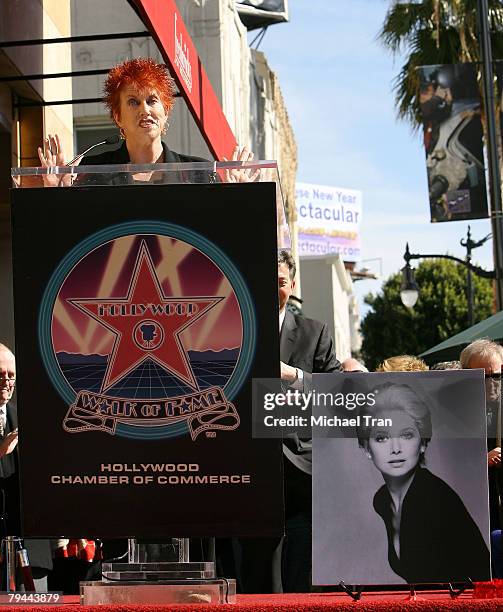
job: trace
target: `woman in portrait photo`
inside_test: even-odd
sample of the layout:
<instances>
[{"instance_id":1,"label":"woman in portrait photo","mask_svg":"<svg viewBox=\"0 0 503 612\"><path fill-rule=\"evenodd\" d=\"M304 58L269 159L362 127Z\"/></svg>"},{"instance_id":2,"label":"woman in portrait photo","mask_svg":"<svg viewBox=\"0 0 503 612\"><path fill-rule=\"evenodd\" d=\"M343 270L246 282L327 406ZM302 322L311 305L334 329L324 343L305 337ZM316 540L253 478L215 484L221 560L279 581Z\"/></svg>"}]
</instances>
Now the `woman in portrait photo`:
<instances>
[{"instance_id":1,"label":"woman in portrait photo","mask_svg":"<svg viewBox=\"0 0 503 612\"><path fill-rule=\"evenodd\" d=\"M458 494L445 482L425 467L427 446L432 436L430 409L411 387L405 384L385 383L375 389L375 405L366 407L360 416L360 425L357 432L359 445L382 475L385 484L375 493L373 500L374 511L382 518L387 535L389 564L394 572L411 584L484 580L489 578L489 552L481 533ZM375 420L367 423L362 416L367 415Z\"/></svg>"}]
</instances>

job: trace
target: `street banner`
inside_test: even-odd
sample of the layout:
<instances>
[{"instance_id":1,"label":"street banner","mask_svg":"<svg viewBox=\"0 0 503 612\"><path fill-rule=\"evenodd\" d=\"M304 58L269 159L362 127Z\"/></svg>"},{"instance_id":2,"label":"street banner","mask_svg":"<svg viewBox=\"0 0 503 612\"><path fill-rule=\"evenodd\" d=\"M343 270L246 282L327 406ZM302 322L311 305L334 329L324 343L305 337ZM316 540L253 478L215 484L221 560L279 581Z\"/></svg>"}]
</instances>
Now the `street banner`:
<instances>
[{"instance_id":1,"label":"street banner","mask_svg":"<svg viewBox=\"0 0 503 612\"><path fill-rule=\"evenodd\" d=\"M423 66L419 68L420 84L420 104L423 124L424 144L426 156L431 222L440 222L482 218L488 217L487 194L483 150L483 132L481 118L481 100L477 83L477 64L465 63L464 64Z\"/></svg>"},{"instance_id":2,"label":"street banner","mask_svg":"<svg viewBox=\"0 0 503 612\"><path fill-rule=\"evenodd\" d=\"M296 204L298 231L298 249L300 257L321 256L340 254L343 260L354 262L360 260L360 228L362 217L362 195L360 191L330 186L312 184L298 182L296 186Z\"/></svg>"},{"instance_id":3,"label":"street banner","mask_svg":"<svg viewBox=\"0 0 503 612\"><path fill-rule=\"evenodd\" d=\"M280 441L251 440L251 378L266 373L279 374L275 184L253 183L241 185L145 185L13 190L12 195L13 248L22 516L25 536L111 537L274 536L284 531ZM243 219L248 219L261 239L261 248L243 243Z\"/></svg>"},{"instance_id":4,"label":"street banner","mask_svg":"<svg viewBox=\"0 0 503 612\"><path fill-rule=\"evenodd\" d=\"M313 379L312 424L316 423L318 435L313 435L313 584L322 585L346 584L361 585L444 583L490 580L488 484L484 372L479 370L425 372L315 375Z\"/></svg>"}]
</instances>

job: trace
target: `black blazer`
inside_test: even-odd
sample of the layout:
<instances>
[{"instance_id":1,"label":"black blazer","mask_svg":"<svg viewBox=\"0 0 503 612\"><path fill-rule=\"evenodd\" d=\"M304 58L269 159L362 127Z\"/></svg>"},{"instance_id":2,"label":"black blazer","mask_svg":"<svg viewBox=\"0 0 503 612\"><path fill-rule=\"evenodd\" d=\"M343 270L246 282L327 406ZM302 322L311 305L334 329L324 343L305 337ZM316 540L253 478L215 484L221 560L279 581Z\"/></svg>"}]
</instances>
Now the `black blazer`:
<instances>
[{"instance_id":1,"label":"black blazer","mask_svg":"<svg viewBox=\"0 0 503 612\"><path fill-rule=\"evenodd\" d=\"M489 551L479 530L460 497L449 485L425 468L418 468L411 484L403 500L400 529L400 559L396 554L393 541L391 498L386 486L381 487L374 496L373 507L385 522L388 540L388 559L392 570L411 584L464 581L468 578L477 581L490 579L489 569L490 563Z\"/></svg>"},{"instance_id":2,"label":"black blazer","mask_svg":"<svg viewBox=\"0 0 503 612\"><path fill-rule=\"evenodd\" d=\"M97 165L120 164L129 164L130 162L129 154L127 148L125 140L120 147L102 153L97 155L86 155L82 160L80 165ZM162 143L165 159L165 163L177 163L200 162L209 161L202 158L185 155L170 150L164 142Z\"/></svg>"},{"instance_id":3,"label":"black blazer","mask_svg":"<svg viewBox=\"0 0 503 612\"><path fill-rule=\"evenodd\" d=\"M111 173L107 175L99 174L79 174L74 182L74 186L100 185L131 185L136 183L130 174L122 173ZM131 163L125 141L120 147L97 155L92 155L86 156L82 159L81 166L88 165L125 165ZM198 170L194 171L189 175L181 169L173 178L175 183L185 182L196 183L219 182L218 175L213 172ZM202 158L180 154L170 150L164 142L162 142L164 153L165 163L177 163L181 164L193 162L209 162ZM165 175L158 178L154 175L149 183L162 183L171 182L169 177Z\"/></svg>"},{"instance_id":4,"label":"black blazer","mask_svg":"<svg viewBox=\"0 0 503 612\"><path fill-rule=\"evenodd\" d=\"M17 447L14 451L0 459L0 512L3 518L0 527L1 536L10 535L20 536L20 517L19 494L18 467L18 451ZM6 415L7 419L5 429L5 435L17 428L17 412L14 403L8 403L6 407Z\"/></svg>"},{"instance_id":5,"label":"black blazer","mask_svg":"<svg viewBox=\"0 0 503 612\"><path fill-rule=\"evenodd\" d=\"M333 340L326 324L301 316L293 314L287 310L280 335L280 360L289 365L303 370L303 392L308 393L312 387L312 373L328 373L342 371L342 366L335 356L335 349ZM294 435L285 439L283 447L284 455L298 468L307 474L312 474L312 441Z\"/></svg>"},{"instance_id":6,"label":"black blazer","mask_svg":"<svg viewBox=\"0 0 503 612\"><path fill-rule=\"evenodd\" d=\"M8 535L22 536L20 522L20 498L18 464L18 446L14 451L0 459L0 500L6 515L6 521L5 528ZM32 567L52 569L52 555L49 540L26 539L25 544ZM5 435L18 427L17 409L13 403L7 403ZM3 538L4 525L0 529Z\"/></svg>"}]
</instances>

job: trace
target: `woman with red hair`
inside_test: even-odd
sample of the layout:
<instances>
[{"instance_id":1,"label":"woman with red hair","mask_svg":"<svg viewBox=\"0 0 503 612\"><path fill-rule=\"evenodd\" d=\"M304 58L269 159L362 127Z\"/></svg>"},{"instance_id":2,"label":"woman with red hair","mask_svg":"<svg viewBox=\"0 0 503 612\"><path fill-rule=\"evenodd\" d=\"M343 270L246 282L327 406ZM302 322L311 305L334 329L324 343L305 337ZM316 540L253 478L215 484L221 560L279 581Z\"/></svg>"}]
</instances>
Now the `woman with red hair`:
<instances>
[{"instance_id":1,"label":"woman with red hair","mask_svg":"<svg viewBox=\"0 0 503 612\"><path fill-rule=\"evenodd\" d=\"M161 139L168 127L168 117L174 103L175 89L174 83L165 66L149 58L139 58L126 61L110 70L104 86L105 102L124 142L120 148L97 155L83 157L82 165L109 164L128 164L176 163L206 160L171 151ZM44 167L65 165L64 153L58 135L49 135L44 141L43 149L39 147L38 152L41 163ZM233 155L233 160L248 161L253 160L253 153L246 147L240 152L237 146ZM248 177L248 173L236 170L230 178L231 181L254 180L257 176ZM137 180L148 180L150 175L134 175Z\"/></svg>"}]
</instances>

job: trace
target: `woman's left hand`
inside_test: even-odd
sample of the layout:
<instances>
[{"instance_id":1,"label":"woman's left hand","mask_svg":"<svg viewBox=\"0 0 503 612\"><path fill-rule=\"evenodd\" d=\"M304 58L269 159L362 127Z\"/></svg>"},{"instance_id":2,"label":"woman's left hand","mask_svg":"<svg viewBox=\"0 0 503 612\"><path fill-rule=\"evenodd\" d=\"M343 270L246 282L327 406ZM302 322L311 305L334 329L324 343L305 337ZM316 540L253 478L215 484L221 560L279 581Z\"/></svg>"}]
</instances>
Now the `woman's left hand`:
<instances>
[{"instance_id":1,"label":"woman's left hand","mask_svg":"<svg viewBox=\"0 0 503 612\"><path fill-rule=\"evenodd\" d=\"M236 183L241 182L252 182L257 181L260 175L260 169L255 170L248 168L235 168L233 169L225 170L225 182L232 182ZM240 151L238 144L233 151L232 159L230 160L224 157L222 161L252 162L254 158L253 152L246 146Z\"/></svg>"}]
</instances>

